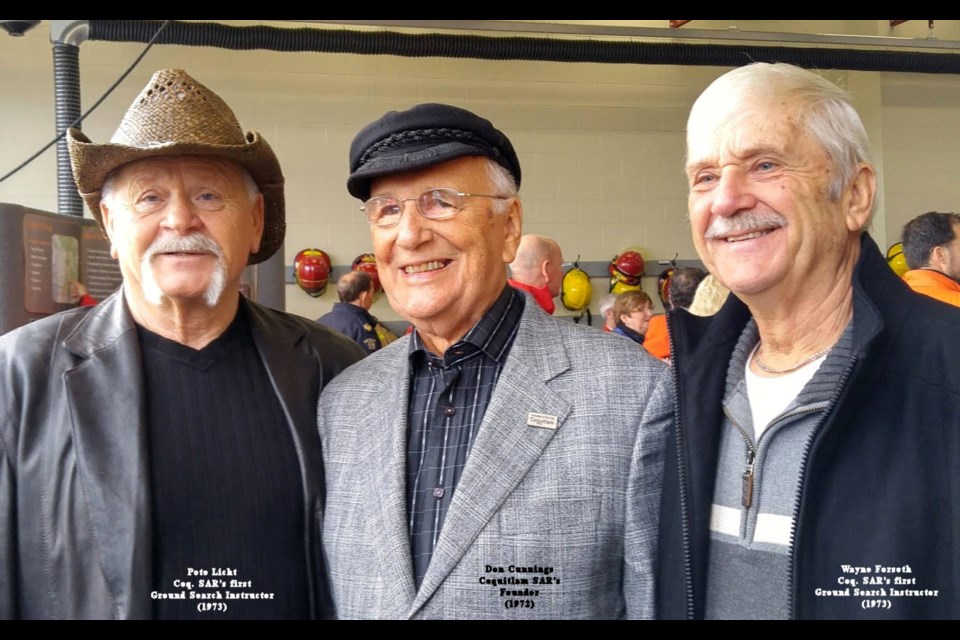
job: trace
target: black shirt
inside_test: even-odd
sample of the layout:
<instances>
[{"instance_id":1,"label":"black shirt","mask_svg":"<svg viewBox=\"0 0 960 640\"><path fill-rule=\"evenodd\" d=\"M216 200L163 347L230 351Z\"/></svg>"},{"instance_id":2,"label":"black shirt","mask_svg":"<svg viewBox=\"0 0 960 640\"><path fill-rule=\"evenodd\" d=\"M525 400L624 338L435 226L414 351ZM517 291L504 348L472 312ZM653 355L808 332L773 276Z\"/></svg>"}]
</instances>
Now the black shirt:
<instances>
[{"instance_id":1,"label":"black shirt","mask_svg":"<svg viewBox=\"0 0 960 640\"><path fill-rule=\"evenodd\" d=\"M199 351L138 327L143 360L150 461L153 534L153 590L162 593L185 593L186 600L155 599L154 612L157 619L309 618L306 552L304 538L304 498L300 468L290 429L254 343L246 313L241 309L224 334ZM225 603L226 610L197 610L200 603ZM212 599L191 599L191 593L197 596L213 595ZM174 580L189 582L188 588Z\"/></svg>"}]
</instances>

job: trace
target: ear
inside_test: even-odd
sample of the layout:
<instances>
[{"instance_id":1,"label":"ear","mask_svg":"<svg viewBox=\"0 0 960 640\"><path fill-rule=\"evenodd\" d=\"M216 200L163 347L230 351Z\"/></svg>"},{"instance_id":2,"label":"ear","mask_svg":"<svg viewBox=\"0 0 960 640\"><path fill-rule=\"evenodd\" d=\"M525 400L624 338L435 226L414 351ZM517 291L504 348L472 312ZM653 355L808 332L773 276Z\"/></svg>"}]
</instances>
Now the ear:
<instances>
[{"instance_id":1,"label":"ear","mask_svg":"<svg viewBox=\"0 0 960 640\"><path fill-rule=\"evenodd\" d=\"M114 260L118 259L118 253L114 239L114 231L113 229L114 219L106 203L101 199L99 206L103 228L110 242L110 255Z\"/></svg>"},{"instance_id":2,"label":"ear","mask_svg":"<svg viewBox=\"0 0 960 640\"><path fill-rule=\"evenodd\" d=\"M947 248L941 245L937 245L931 250L929 258L927 261L927 265L941 272L945 271L947 259L946 258Z\"/></svg>"},{"instance_id":3,"label":"ear","mask_svg":"<svg viewBox=\"0 0 960 640\"><path fill-rule=\"evenodd\" d=\"M553 261L549 257L541 263L540 274L545 284L550 282L550 267Z\"/></svg>"},{"instance_id":4,"label":"ear","mask_svg":"<svg viewBox=\"0 0 960 640\"><path fill-rule=\"evenodd\" d=\"M261 241L264 230L264 214L265 202L263 194L258 194L252 206L253 226L253 235L251 247L251 254L255 253L259 251Z\"/></svg>"},{"instance_id":5,"label":"ear","mask_svg":"<svg viewBox=\"0 0 960 640\"><path fill-rule=\"evenodd\" d=\"M853 232L862 230L869 222L877 187L875 170L871 166L864 163L860 163L854 178L846 191L848 200L845 209L846 223L848 230Z\"/></svg>"},{"instance_id":6,"label":"ear","mask_svg":"<svg viewBox=\"0 0 960 640\"><path fill-rule=\"evenodd\" d=\"M503 216L504 236L505 239L502 258L504 263L508 264L514 261L521 237L522 233L522 220L523 216L521 200L516 196L511 199L509 209L503 214L499 214Z\"/></svg>"}]
</instances>

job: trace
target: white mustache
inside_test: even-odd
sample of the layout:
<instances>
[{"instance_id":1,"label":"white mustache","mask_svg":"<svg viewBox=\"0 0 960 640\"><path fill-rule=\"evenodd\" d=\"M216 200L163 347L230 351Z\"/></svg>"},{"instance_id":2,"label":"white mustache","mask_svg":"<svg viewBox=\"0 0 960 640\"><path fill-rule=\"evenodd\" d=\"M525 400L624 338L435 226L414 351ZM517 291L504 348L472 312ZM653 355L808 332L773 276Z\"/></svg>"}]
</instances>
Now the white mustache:
<instances>
[{"instance_id":1,"label":"white mustache","mask_svg":"<svg viewBox=\"0 0 960 640\"><path fill-rule=\"evenodd\" d=\"M786 226L786 218L780 214L772 211L768 212L745 211L728 217L715 217L712 221L705 234L705 239L717 239L748 232L781 227Z\"/></svg>"},{"instance_id":2,"label":"white mustache","mask_svg":"<svg viewBox=\"0 0 960 640\"><path fill-rule=\"evenodd\" d=\"M157 238L146 251L142 259L149 260L157 253L190 252L203 252L212 254L221 260L223 256L222 249L215 241L201 234L194 233L186 236L165 236Z\"/></svg>"},{"instance_id":3,"label":"white mustache","mask_svg":"<svg viewBox=\"0 0 960 640\"><path fill-rule=\"evenodd\" d=\"M159 253L182 252L203 252L211 254L216 257L216 264L211 276L211 280L204 295L204 300L209 308L214 308L219 301L224 291L227 277L226 266L221 247L213 240L201 234L195 233L186 236L167 236L157 238L144 253L141 262L141 269L143 293L145 300L160 307L164 298L164 294L159 285L153 272L152 258Z\"/></svg>"}]
</instances>

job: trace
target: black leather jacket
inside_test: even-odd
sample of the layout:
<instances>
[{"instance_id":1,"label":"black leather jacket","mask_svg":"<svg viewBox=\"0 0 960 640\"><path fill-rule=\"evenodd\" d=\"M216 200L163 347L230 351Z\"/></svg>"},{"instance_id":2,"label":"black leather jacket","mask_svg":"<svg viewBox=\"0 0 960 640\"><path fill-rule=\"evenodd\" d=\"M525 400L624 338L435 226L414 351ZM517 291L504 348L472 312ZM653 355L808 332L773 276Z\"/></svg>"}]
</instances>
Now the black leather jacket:
<instances>
[{"instance_id":1,"label":"black leather jacket","mask_svg":"<svg viewBox=\"0 0 960 640\"><path fill-rule=\"evenodd\" d=\"M141 355L136 328L120 292L98 305L68 311L35 322L0 337L0 618L74 619L79 618L150 618L152 608L150 475L142 397ZM306 555L315 571L309 572L312 614L326 615L318 525L323 493L322 464L316 425L316 404L321 388L337 373L362 357L361 349L342 336L302 318L279 312L242 299L249 313L255 343L287 419L299 459L303 479Z\"/></svg>"}]
</instances>

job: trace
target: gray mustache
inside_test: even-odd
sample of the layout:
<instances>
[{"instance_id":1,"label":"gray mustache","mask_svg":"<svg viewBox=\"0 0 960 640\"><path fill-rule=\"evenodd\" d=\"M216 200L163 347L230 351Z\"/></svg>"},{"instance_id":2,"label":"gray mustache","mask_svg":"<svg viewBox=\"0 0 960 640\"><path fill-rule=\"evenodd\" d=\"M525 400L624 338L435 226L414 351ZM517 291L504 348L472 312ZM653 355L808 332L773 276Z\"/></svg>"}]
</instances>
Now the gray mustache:
<instances>
[{"instance_id":1,"label":"gray mustache","mask_svg":"<svg viewBox=\"0 0 960 640\"><path fill-rule=\"evenodd\" d=\"M746 232L786 226L786 218L777 212L762 212L746 211L729 217L715 217L712 221L705 234L705 239L715 239Z\"/></svg>"},{"instance_id":2,"label":"gray mustache","mask_svg":"<svg viewBox=\"0 0 960 640\"><path fill-rule=\"evenodd\" d=\"M201 234L191 234L186 236L167 236L156 239L148 249L144 258L148 259L158 253L181 252L204 252L213 254L222 259L222 250L218 244L211 239Z\"/></svg>"}]
</instances>

